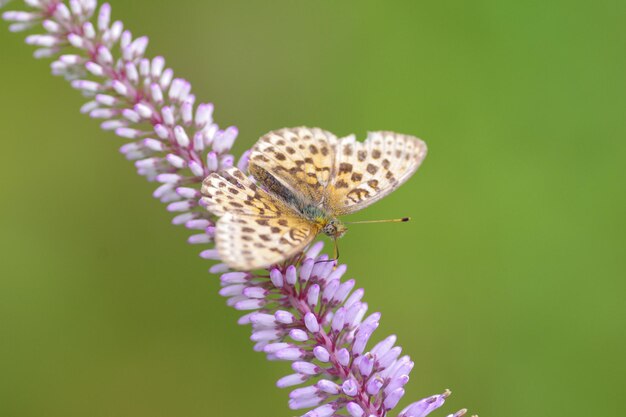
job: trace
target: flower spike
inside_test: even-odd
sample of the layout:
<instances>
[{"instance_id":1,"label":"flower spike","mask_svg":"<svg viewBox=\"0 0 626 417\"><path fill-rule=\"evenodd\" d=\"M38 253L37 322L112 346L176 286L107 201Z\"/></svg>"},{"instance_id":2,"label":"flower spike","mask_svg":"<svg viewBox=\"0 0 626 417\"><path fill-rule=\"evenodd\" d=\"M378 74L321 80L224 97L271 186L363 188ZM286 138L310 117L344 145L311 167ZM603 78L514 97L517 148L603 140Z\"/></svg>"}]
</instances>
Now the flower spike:
<instances>
[{"instance_id":1,"label":"flower spike","mask_svg":"<svg viewBox=\"0 0 626 417\"><path fill-rule=\"evenodd\" d=\"M229 152L238 135L236 127L221 129L213 120L213 104L197 103L189 82L175 76L162 57L147 58L148 37L135 37L120 21L112 20L112 8L107 2L99 6L97 0L24 0L23 10L3 12L3 19L10 22L9 31L18 32L37 28L41 32L27 36L26 43L37 47L34 53L36 58L53 58L52 73L64 77L88 99L80 111L100 121L102 129L112 131L125 142L119 150L129 160L134 161L137 172L148 180L159 184L152 195L167 205L168 211L176 214L171 223L185 226L195 233L187 239L191 244L211 245L215 234L214 220L202 206L199 189L203 179L210 173L236 166L244 172L247 168L249 151L237 161ZM327 417L347 414L353 417L387 417L405 394L404 388L414 364L408 356L402 356L393 335L368 348L381 316L378 312L367 316L368 304L363 301L364 290L355 288L355 280L341 281L347 267L328 261L328 255L322 254L323 244L316 243L292 264L274 267L261 274L228 270L225 264L218 263L210 268L210 273L221 274L221 295L228 298L227 305L246 312L238 323L251 325L255 350L265 353L268 359L290 361L294 372L277 381L278 388L294 387L289 396L289 408L300 410L308 417ZM442 405L451 393L447 391L411 404L399 413L397 417L424 417ZM210 245L199 254L205 259L219 260L217 252ZM462 417L467 413L464 409L447 417ZM11 0L0 0L0 7L7 5Z\"/></svg>"}]
</instances>

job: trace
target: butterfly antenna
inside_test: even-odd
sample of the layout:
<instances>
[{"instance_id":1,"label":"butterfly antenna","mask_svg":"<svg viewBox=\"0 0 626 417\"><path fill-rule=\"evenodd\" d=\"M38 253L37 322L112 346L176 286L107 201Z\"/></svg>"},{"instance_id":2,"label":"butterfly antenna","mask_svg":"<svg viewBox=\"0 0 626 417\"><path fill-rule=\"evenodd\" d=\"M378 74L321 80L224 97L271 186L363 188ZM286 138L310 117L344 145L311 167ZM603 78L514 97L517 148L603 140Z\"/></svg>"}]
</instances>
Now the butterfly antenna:
<instances>
[{"instance_id":1,"label":"butterfly antenna","mask_svg":"<svg viewBox=\"0 0 626 417\"><path fill-rule=\"evenodd\" d=\"M360 224L381 223L388 223L403 222L407 222L411 220L411 218L409 217L405 217L401 218L392 219L380 220L375 220L361 221L349 222L345 222L345 224Z\"/></svg>"}]
</instances>

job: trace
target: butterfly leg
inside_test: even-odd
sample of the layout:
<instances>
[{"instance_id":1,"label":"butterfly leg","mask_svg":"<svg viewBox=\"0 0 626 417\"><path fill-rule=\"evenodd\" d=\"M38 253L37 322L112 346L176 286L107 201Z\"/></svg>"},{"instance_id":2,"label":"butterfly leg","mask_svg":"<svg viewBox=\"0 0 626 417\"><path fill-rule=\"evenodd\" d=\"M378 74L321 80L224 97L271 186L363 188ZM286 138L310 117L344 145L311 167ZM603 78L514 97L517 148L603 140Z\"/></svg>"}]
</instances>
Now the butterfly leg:
<instances>
[{"instance_id":1,"label":"butterfly leg","mask_svg":"<svg viewBox=\"0 0 626 417\"><path fill-rule=\"evenodd\" d=\"M338 239L334 239L334 253L333 258L325 260L317 261L316 264L319 263L335 262L334 268L334 271L338 267L339 251L337 240Z\"/></svg>"}]
</instances>

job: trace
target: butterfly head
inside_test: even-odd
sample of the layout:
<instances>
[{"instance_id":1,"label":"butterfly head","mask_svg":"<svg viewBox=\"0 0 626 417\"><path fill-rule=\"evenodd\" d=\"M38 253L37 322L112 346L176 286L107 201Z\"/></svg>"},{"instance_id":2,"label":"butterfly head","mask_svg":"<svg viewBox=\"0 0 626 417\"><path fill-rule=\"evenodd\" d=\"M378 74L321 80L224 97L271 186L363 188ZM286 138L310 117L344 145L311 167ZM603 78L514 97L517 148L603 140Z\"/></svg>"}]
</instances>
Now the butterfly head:
<instances>
[{"instance_id":1,"label":"butterfly head","mask_svg":"<svg viewBox=\"0 0 626 417\"><path fill-rule=\"evenodd\" d=\"M347 232L347 227L341 222L335 218L330 218L324 225L322 229L323 233L327 235L332 238L337 239L343 236Z\"/></svg>"}]
</instances>

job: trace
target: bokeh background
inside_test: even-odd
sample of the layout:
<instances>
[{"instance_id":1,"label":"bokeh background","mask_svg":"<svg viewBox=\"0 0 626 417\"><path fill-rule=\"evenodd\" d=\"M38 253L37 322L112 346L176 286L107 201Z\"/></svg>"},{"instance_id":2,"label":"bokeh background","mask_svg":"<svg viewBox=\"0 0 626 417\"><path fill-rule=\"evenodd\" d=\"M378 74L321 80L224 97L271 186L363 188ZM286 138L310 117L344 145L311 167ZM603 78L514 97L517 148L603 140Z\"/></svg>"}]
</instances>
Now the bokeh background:
<instances>
[{"instance_id":1,"label":"bokeh background","mask_svg":"<svg viewBox=\"0 0 626 417\"><path fill-rule=\"evenodd\" d=\"M112 0L114 15L136 33L151 36L150 55L163 54L180 76L190 79L199 98L215 102L217 122L241 128L236 153L244 151L265 131L286 126L317 125L341 135L386 129L415 134L426 140L431 151L423 167L405 187L353 218L374 219L411 215L413 223L355 226L342 241L342 256L373 309L384 313L378 337L394 333L417 364L402 405L450 387L454 392L445 411L467 407L483 416L600 416L621 414L626 393L626 116L626 3L622 1L370 1L216 1ZM186 242L187 231L170 226L170 215L150 196L153 186L134 174L134 167L119 155L120 139L99 130L97 122L77 114L83 99L62 80L49 75L49 62L32 60L32 49L2 24L0 35L0 134L3 146L0 155L0 415L10 417L108 417L293 416L286 406L287 392L274 387L275 380L289 371L286 363L270 363L251 349L248 328L235 325L238 316L217 294L219 281L205 272L208 266Z\"/></svg>"}]
</instances>

